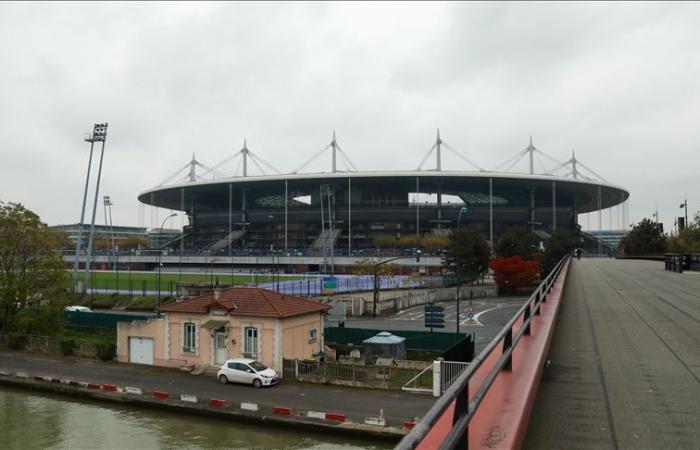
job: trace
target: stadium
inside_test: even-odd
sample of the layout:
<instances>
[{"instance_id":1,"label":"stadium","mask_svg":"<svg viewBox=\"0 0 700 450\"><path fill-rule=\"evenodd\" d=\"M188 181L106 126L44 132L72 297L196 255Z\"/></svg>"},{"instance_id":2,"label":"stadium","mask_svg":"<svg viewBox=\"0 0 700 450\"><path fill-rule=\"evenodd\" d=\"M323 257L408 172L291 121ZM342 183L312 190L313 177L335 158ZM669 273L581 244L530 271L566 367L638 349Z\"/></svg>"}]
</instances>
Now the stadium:
<instances>
[{"instance_id":1,"label":"stadium","mask_svg":"<svg viewBox=\"0 0 700 450\"><path fill-rule=\"evenodd\" d=\"M544 239L557 228L579 230L578 215L624 205L630 194L625 189L603 180L573 156L567 162L560 162L541 151L532 144L492 171L485 170L442 141L439 135L416 171L358 171L338 144L334 135L332 142L303 166L289 174L265 173L264 168L277 172L244 145L242 150L213 168L207 167L194 158L160 185L139 194L139 201L150 206L185 212L187 219L182 235L165 245L173 249L220 254L249 254L260 249L280 251L299 256L312 254L359 255L370 249L376 249L381 237L392 236L398 241L407 236L425 238L445 235L459 226L476 229L493 243L505 229L514 226L530 227ZM467 162L473 171L442 170L441 163L446 150ZM331 156L330 172L302 173L301 168L325 153ZM217 172L221 166L236 159L239 165L232 177ZM555 167L541 173L535 173L535 162L545 158ZM521 160L530 164L527 173L509 172ZM434 156L436 164L434 168L426 170L422 168ZM247 169L252 163L261 173L252 176ZM345 163L347 170L338 170L338 161Z\"/></svg>"}]
</instances>

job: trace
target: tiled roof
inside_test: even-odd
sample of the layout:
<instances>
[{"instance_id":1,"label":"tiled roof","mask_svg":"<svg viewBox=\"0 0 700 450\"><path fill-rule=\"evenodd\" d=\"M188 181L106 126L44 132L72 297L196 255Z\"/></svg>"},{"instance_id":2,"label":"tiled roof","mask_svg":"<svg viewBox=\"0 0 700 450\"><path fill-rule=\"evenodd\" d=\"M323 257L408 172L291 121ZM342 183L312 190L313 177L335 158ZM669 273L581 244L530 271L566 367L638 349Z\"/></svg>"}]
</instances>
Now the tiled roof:
<instances>
[{"instance_id":1,"label":"tiled roof","mask_svg":"<svg viewBox=\"0 0 700 450\"><path fill-rule=\"evenodd\" d=\"M228 314L234 316L248 316L284 318L325 311L330 307L322 303L298 297L291 296L260 288L235 288L222 289L218 300L213 300L212 295L206 295L182 301L161 306L160 310L166 312L178 312L208 314L210 308L224 308L228 310Z\"/></svg>"}]
</instances>

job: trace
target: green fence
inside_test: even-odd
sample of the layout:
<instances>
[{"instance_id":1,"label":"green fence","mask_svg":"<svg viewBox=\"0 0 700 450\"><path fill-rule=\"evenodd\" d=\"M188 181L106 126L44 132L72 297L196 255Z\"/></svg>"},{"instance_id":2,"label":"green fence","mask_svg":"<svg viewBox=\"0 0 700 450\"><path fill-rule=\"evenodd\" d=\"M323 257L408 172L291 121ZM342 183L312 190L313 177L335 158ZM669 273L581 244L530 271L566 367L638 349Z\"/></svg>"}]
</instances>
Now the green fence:
<instances>
[{"instance_id":1,"label":"green fence","mask_svg":"<svg viewBox=\"0 0 700 450\"><path fill-rule=\"evenodd\" d=\"M471 342L471 335L441 332L415 331L406 331L352 328L334 328L324 328L324 339L326 343L331 343L341 345L351 344L357 346L361 346L363 340L374 336L383 331L389 331L397 336L406 338L405 345L407 350L443 352L453 347L465 339Z\"/></svg>"},{"instance_id":2,"label":"green fence","mask_svg":"<svg viewBox=\"0 0 700 450\"><path fill-rule=\"evenodd\" d=\"M64 315L67 325L78 328L85 328L111 330L116 330L118 322L128 322L136 320L145 320L151 318L151 316L134 314L114 314L91 312L65 311Z\"/></svg>"}]
</instances>

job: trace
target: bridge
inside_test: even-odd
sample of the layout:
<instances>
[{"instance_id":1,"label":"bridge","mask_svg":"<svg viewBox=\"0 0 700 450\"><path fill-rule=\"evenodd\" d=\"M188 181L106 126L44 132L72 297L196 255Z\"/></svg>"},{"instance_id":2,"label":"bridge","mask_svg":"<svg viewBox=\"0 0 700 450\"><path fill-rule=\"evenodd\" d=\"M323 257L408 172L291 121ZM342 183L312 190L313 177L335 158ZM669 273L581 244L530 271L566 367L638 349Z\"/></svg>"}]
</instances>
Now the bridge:
<instances>
[{"instance_id":1,"label":"bridge","mask_svg":"<svg viewBox=\"0 0 700 450\"><path fill-rule=\"evenodd\" d=\"M476 449L700 449L700 272L677 273L664 270L663 262L585 258L563 262L537 289L516 316L480 355L397 447L401 449L463 448Z\"/></svg>"}]
</instances>

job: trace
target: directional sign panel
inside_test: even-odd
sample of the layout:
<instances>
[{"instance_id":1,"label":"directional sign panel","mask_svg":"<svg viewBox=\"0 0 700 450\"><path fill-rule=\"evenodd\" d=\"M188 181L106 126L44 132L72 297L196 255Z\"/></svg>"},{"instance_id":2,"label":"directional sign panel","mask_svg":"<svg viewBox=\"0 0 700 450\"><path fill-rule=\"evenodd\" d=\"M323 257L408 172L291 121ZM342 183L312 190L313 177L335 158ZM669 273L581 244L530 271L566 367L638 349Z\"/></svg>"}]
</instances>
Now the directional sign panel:
<instances>
[{"instance_id":1,"label":"directional sign panel","mask_svg":"<svg viewBox=\"0 0 700 450\"><path fill-rule=\"evenodd\" d=\"M424 326L431 328L444 328L444 307L437 305L425 305L424 310L424 318L425 322Z\"/></svg>"}]
</instances>

